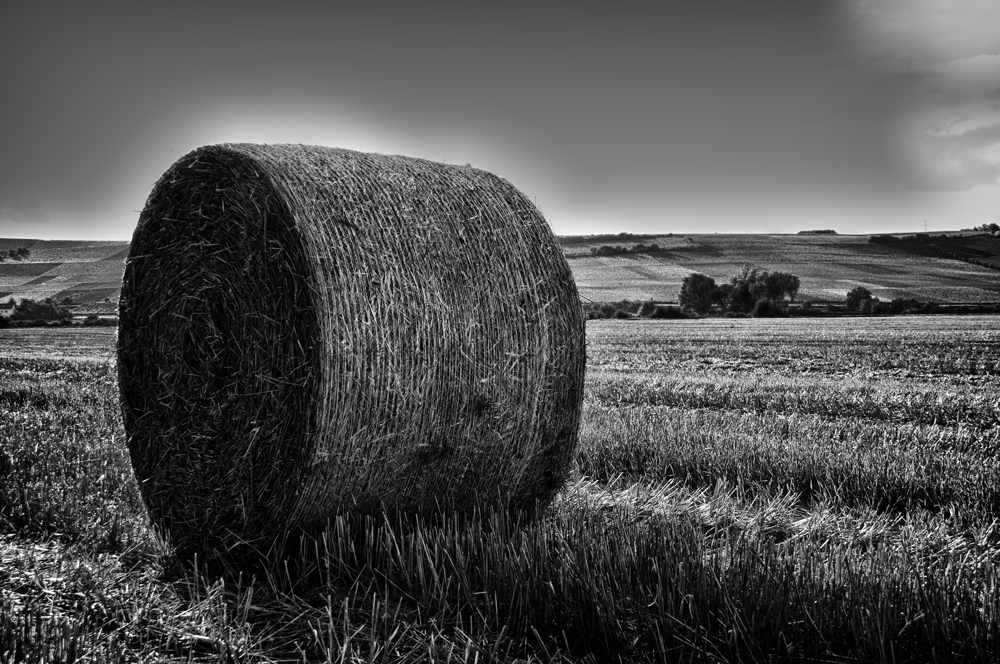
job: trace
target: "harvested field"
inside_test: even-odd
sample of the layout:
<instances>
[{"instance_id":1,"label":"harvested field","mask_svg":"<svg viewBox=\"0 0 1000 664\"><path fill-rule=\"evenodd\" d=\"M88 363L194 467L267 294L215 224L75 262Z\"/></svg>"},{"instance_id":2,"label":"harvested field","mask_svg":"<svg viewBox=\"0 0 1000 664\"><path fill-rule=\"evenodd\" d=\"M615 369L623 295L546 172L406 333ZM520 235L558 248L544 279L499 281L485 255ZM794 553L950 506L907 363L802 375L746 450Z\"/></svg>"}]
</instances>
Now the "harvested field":
<instances>
[{"instance_id":1,"label":"harvested field","mask_svg":"<svg viewBox=\"0 0 1000 664\"><path fill-rule=\"evenodd\" d=\"M0 329L0 346L3 350L0 356L5 359L67 361L105 364L113 368L115 363L114 348L116 330L112 327L83 328L79 327L50 327L41 328Z\"/></svg>"},{"instance_id":2,"label":"harvested field","mask_svg":"<svg viewBox=\"0 0 1000 664\"><path fill-rule=\"evenodd\" d=\"M0 628L31 662L70 650L92 661L492 661L518 663L599 661L834 662L925 662L932 651L948 662L991 662L1000 656L1000 566L1000 407L995 390L1000 368L1000 317L907 316L894 318L781 320L592 321L587 328L588 364L582 429L571 481L535 524L515 524L503 513L473 525L449 518L407 525L339 518L296 559L278 561L255 579L184 572L152 528L131 469L122 429L114 370L100 363L44 359L47 348L69 330L42 330L13 357L0 355L0 421L13 469L0 484ZM103 336L104 355L113 355L113 335Z\"/></svg>"}]
</instances>

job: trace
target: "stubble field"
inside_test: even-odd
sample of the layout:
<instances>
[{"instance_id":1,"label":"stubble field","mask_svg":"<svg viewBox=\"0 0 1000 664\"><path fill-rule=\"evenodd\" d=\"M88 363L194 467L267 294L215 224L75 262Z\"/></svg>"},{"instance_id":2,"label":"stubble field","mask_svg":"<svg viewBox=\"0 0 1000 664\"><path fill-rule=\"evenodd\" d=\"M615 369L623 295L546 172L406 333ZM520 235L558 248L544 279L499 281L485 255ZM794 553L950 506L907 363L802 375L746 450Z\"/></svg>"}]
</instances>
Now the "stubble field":
<instances>
[{"instance_id":1,"label":"stubble field","mask_svg":"<svg viewBox=\"0 0 1000 664\"><path fill-rule=\"evenodd\" d=\"M539 523L518 524L498 513L474 523L357 524L347 515L294 561L277 561L257 577L212 578L178 566L166 542L150 530L132 475L119 418L112 355L113 329L0 330L0 447L10 459L5 472L0 457L0 661L450 661L996 661L1000 656L1000 398L1000 319L992 316L769 320L595 321L588 323L588 374L581 439L571 482Z\"/></svg>"}]
</instances>

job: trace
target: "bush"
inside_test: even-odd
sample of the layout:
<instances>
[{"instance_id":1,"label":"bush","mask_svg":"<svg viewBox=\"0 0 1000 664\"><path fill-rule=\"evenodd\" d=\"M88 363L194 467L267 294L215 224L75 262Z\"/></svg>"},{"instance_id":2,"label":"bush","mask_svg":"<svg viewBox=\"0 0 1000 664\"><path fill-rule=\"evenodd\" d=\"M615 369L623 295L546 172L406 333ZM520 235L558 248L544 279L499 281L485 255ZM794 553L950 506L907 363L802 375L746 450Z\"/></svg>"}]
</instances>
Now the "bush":
<instances>
[{"instance_id":1,"label":"bush","mask_svg":"<svg viewBox=\"0 0 1000 664\"><path fill-rule=\"evenodd\" d=\"M12 320L61 320L65 318L70 318L71 314L67 308L55 305L49 298L42 302L37 302L30 299L22 299L18 304L12 316Z\"/></svg>"},{"instance_id":2,"label":"bush","mask_svg":"<svg viewBox=\"0 0 1000 664\"><path fill-rule=\"evenodd\" d=\"M872 298L872 292L863 286L857 286L848 292L846 296L846 305L849 310L854 311L860 311L863 302L871 302Z\"/></svg>"},{"instance_id":3,"label":"bush","mask_svg":"<svg viewBox=\"0 0 1000 664\"><path fill-rule=\"evenodd\" d=\"M709 312L715 297L717 288L715 280L711 277L701 273L695 272L684 277L678 298L680 306L699 314L705 314Z\"/></svg>"},{"instance_id":4,"label":"bush","mask_svg":"<svg viewBox=\"0 0 1000 664\"><path fill-rule=\"evenodd\" d=\"M884 235L873 235L869 237L868 242L876 244L886 244L896 242L900 239L891 235Z\"/></svg>"},{"instance_id":5,"label":"bush","mask_svg":"<svg viewBox=\"0 0 1000 664\"><path fill-rule=\"evenodd\" d=\"M688 317L679 307L660 305L658 305L650 316L653 319L687 319Z\"/></svg>"},{"instance_id":6,"label":"bush","mask_svg":"<svg viewBox=\"0 0 1000 664\"><path fill-rule=\"evenodd\" d=\"M613 318L620 317L618 312L623 312L631 318L635 318L648 303L627 300L623 300L618 302L591 302L582 304L583 310L586 317L590 320L601 318Z\"/></svg>"},{"instance_id":7,"label":"bush","mask_svg":"<svg viewBox=\"0 0 1000 664\"><path fill-rule=\"evenodd\" d=\"M638 311L638 316L643 317L650 317L655 312L657 308L657 304L650 300L649 300L642 303Z\"/></svg>"},{"instance_id":8,"label":"bush","mask_svg":"<svg viewBox=\"0 0 1000 664\"><path fill-rule=\"evenodd\" d=\"M778 302L767 298L762 298L756 302L751 312L751 317L756 318L774 318L787 316L787 311L784 306Z\"/></svg>"},{"instance_id":9,"label":"bush","mask_svg":"<svg viewBox=\"0 0 1000 664\"><path fill-rule=\"evenodd\" d=\"M83 320L83 325L88 327L99 326L113 326L117 325L117 321L113 318L103 318L96 313L91 313ZM589 318L602 317L600 316L592 316L592 311L587 314Z\"/></svg>"}]
</instances>

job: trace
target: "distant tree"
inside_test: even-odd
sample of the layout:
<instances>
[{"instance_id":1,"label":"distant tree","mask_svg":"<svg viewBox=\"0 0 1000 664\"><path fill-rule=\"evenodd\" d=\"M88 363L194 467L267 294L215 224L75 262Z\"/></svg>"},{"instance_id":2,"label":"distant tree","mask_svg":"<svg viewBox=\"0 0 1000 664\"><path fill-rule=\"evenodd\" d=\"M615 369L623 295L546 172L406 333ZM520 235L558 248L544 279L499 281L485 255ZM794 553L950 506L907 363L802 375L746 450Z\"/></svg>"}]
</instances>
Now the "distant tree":
<instances>
[{"instance_id":1,"label":"distant tree","mask_svg":"<svg viewBox=\"0 0 1000 664\"><path fill-rule=\"evenodd\" d=\"M857 286L848 292L846 296L846 305L849 310L854 311L860 311L863 303L868 301L869 312L871 307L872 293L868 289L862 286Z\"/></svg>"},{"instance_id":2,"label":"distant tree","mask_svg":"<svg viewBox=\"0 0 1000 664\"><path fill-rule=\"evenodd\" d=\"M72 298L73 297L67 296L61 300L60 304L64 306L71 306L75 303L74 302Z\"/></svg>"},{"instance_id":3,"label":"distant tree","mask_svg":"<svg viewBox=\"0 0 1000 664\"><path fill-rule=\"evenodd\" d=\"M797 276L779 271L771 272L744 265L741 272L730 279L730 288L726 291L725 308L730 313L743 314L752 313L760 300L768 300L778 307L785 309L784 299L787 295L792 302L800 289L800 281Z\"/></svg>"},{"instance_id":4,"label":"distant tree","mask_svg":"<svg viewBox=\"0 0 1000 664\"><path fill-rule=\"evenodd\" d=\"M730 283L725 283L717 286L714 291L712 297L713 304L718 305L722 308L725 309L735 287Z\"/></svg>"},{"instance_id":5,"label":"distant tree","mask_svg":"<svg viewBox=\"0 0 1000 664\"><path fill-rule=\"evenodd\" d=\"M859 302L857 309L858 312L864 314L870 314L872 313L877 302L876 298L869 298L863 299Z\"/></svg>"},{"instance_id":6,"label":"distant tree","mask_svg":"<svg viewBox=\"0 0 1000 664\"><path fill-rule=\"evenodd\" d=\"M730 282L731 288L728 293L725 304L727 311L731 313L739 313L743 314L750 313L758 300L769 298L767 283L768 272L762 272L748 264L744 264L740 273L731 277Z\"/></svg>"},{"instance_id":7,"label":"distant tree","mask_svg":"<svg viewBox=\"0 0 1000 664\"><path fill-rule=\"evenodd\" d=\"M44 302L36 302L30 299L22 299L18 304L14 312L10 318L14 320L41 320L45 321L54 320L59 320L70 317L71 313L66 309L55 305L49 297Z\"/></svg>"},{"instance_id":8,"label":"distant tree","mask_svg":"<svg viewBox=\"0 0 1000 664\"><path fill-rule=\"evenodd\" d=\"M662 305L656 307L655 311L651 314L650 318L657 319L685 319L689 317L678 307Z\"/></svg>"},{"instance_id":9,"label":"distant tree","mask_svg":"<svg viewBox=\"0 0 1000 664\"><path fill-rule=\"evenodd\" d=\"M643 317L649 317L655 312L657 308L657 304L650 300L648 300L643 302L638 311L638 316Z\"/></svg>"},{"instance_id":10,"label":"distant tree","mask_svg":"<svg viewBox=\"0 0 1000 664\"><path fill-rule=\"evenodd\" d=\"M16 250L18 256L29 256L30 254L30 250L26 247L18 247Z\"/></svg>"},{"instance_id":11,"label":"distant tree","mask_svg":"<svg viewBox=\"0 0 1000 664\"><path fill-rule=\"evenodd\" d=\"M780 311L783 316L787 311L786 297L793 302L800 289L800 277L785 272L760 270L748 264L743 266L741 272L730 278L729 283L716 285L713 279L704 274L694 273L684 278L678 300L683 308L699 314L705 314L712 310L713 305L717 305L728 314L735 315L753 314L755 310L762 314L772 311ZM767 305L757 305L762 301L768 301Z\"/></svg>"},{"instance_id":12,"label":"distant tree","mask_svg":"<svg viewBox=\"0 0 1000 664\"><path fill-rule=\"evenodd\" d=\"M707 275L695 272L683 278L678 300L680 306L700 314L707 314L711 309L717 287L715 280Z\"/></svg>"},{"instance_id":13,"label":"distant tree","mask_svg":"<svg viewBox=\"0 0 1000 664\"><path fill-rule=\"evenodd\" d=\"M11 257L17 257L19 256L18 251L17 249L9 249L7 254Z\"/></svg>"},{"instance_id":14,"label":"distant tree","mask_svg":"<svg viewBox=\"0 0 1000 664\"><path fill-rule=\"evenodd\" d=\"M799 277L785 272L776 271L769 273L765 272L763 279L768 298L775 301L780 301L787 295L790 301L794 302L795 298L799 291L800 285L800 281Z\"/></svg>"},{"instance_id":15,"label":"distant tree","mask_svg":"<svg viewBox=\"0 0 1000 664\"><path fill-rule=\"evenodd\" d=\"M755 318L774 318L787 316L787 309L781 305L778 301L764 297L756 302L751 312L751 316Z\"/></svg>"},{"instance_id":16,"label":"distant tree","mask_svg":"<svg viewBox=\"0 0 1000 664\"><path fill-rule=\"evenodd\" d=\"M756 269L748 270L748 266L744 266L744 270L740 275L736 275L731 278L724 305L726 310L731 313L749 313L761 294L752 292L753 287L756 281Z\"/></svg>"},{"instance_id":17,"label":"distant tree","mask_svg":"<svg viewBox=\"0 0 1000 664\"><path fill-rule=\"evenodd\" d=\"M900 240L896 236L881 234L883 235L873 235L869 237L868 242L876 244L886 244L899 241Z\"/></svg>"}]
</instances>

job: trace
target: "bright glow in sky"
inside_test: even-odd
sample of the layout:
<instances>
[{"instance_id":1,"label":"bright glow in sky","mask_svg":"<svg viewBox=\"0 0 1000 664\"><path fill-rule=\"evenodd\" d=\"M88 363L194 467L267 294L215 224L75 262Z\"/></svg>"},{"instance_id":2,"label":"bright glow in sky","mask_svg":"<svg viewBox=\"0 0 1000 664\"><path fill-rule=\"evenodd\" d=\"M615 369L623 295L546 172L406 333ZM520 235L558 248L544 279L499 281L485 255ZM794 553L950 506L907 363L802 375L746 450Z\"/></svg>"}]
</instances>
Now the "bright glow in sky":
<instances>
[{"instance_id":1,"label":"bright glow in sky","mask_svg":"<svg viewBox=\"0 0 1000 664\"><path fill-rule=\"evenodd\" d=\"M223 142L290 142L320 144L472 165L504 176L535 201L557 233L644 232L786 232L829 227L845 233L906 231L959 229L1000 219L1000 4L992 0L842 0L830 2L720 0L712 3L574 6L574 11L533 3L496 6L407 4L336 8L307 3L174 3L158 6L65 4L54 18L51 8L24 3L2 11L6 34L0 45L3 143L0 149L0 237L128 239L153 183L179 156L201 145Z\"/></svg>"}]
</instances>

